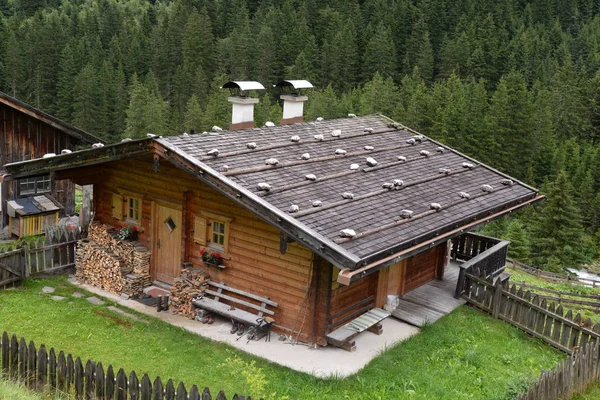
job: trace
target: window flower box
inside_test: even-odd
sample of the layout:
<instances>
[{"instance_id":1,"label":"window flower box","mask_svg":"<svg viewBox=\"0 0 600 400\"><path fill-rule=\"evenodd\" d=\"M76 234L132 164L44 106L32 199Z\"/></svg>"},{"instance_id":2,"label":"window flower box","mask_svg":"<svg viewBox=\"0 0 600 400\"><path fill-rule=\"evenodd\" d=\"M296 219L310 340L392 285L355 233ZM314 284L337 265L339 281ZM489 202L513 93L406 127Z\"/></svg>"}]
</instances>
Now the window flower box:
<instances>
[{"instance_id":1,"label":"window flower box","mask_svg":"<svg viewBox=\"0 0 600 400\"><path fill-rule=\"evenodd\" d=\"M117 233L117 238L123 241L136 241L138 237L138 230L136 226L130 226L126 225L116 229Z\"/></svg>"},{"instance_id":2,"label":"window flower box","mask_svg":"<svg viewBox=\"0 0 600 400\"><path fill-rule=\"evenodd\" d=\"M202 260L205 265L210 266L216 267L221 269L225 269L227 267L226 266L222 264L223 260L223 258L220 253L216 252L209 252L205 249L201 249L200 253Z\"/></svg>"}]
</instances>

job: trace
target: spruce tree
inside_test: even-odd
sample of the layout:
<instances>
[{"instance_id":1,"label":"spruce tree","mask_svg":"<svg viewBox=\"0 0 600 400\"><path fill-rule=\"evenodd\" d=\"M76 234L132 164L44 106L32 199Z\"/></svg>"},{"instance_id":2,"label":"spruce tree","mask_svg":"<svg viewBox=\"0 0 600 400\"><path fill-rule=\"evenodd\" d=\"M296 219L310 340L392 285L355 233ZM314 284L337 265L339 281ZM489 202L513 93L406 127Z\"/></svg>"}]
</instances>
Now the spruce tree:
<instances>
[{"instance_id":1,"label":"spruce tree","mask_svg":"<svg viewBox=\"0 0 600 400\"><path fill-rule=\"evenodd\" d=\"M502 170L518 178L524 178L527 170L531 165L533 155L532 151L534 143L534 121L532 117L533 109L531 94L527 89L522 73L512 72L501 78L497 89L492 97L488 116L489 134L495 139L496 145L494 159L495 165Z\"/></svg>"},{"instance_id":2,"label":"spruce tree","mask_svg":"<svg viewBox=\"0 0 600 400\"><path fill-rule=\"evenodd\" d=\"M566 171L561 171L553 182L549 185L546 202L539 206L532 227L532 260L535 265L544 269L553 270L559 268L576 268L585 262L589 261L589 245L581 224L580 212L574 199L573 188Z\"/></svg>"},{"instance_id":3,"label":"spruce tree","mask_svg":"<svg viewBox=\"0 0 600 400\"><path fill-rule=\"evenodd\" d=\"M529 235L525 228L524 224L520 220L515 218L510 221L503 238L510 241L508 256L524 263L528 263L530 258L531 250Z\"/></svg>"},{"instance_id":4,"label":"spruce tree","mask_svg":"<svg viewBox=\"0 0 600 400\"><path fill-rule=\"evenodd\" d=\"M73 124L78 127L88 132L99 136L105 138L105 128L106 116L104 113L104 99L102 95L102 87L100 83L98 72L91 63L88 63L81 71L74 80L73 95Z\"/></svg>"},{"instance_id":5,"label":"spruce tree","mask_svg":"<svg viewBox=\"0 0 600 400\"><path fill-rule=\"evenodd\" d=\"M184 119L184 126L183 128L185 132L190 132L193 130L197 133L201 132L204 125L203 119L204 113L196 95L192 95L189 100L186 107Z\"/></svg>"},{"instance_id":6,"label":"spruce tree","mask_svg":"<svg viewBox=\"0 0 600 400\"><path fill-rule=\"evenodd\" d=\"M395 46L390 28L379 23L376 30L367 43L363 57L363 74L366 79L370 79L377 71L383 78L394 78L396 75L397 60Z\"/></svg>"},{"instance_id":7,"label":"spruce tree","mask_svg":"<svg viewBox=\"0 0 600 400\"><path fill-rule=\"evenodd\" d=\"M126 122L125 137L134 138L145 138L147 133L151 133L159 135L163 135L167 134L168 106L156 92L156 88L148 88L147 84L140 82L135 76L131 85L129 106L126 111Z\"/></svg>"}]
</instances>

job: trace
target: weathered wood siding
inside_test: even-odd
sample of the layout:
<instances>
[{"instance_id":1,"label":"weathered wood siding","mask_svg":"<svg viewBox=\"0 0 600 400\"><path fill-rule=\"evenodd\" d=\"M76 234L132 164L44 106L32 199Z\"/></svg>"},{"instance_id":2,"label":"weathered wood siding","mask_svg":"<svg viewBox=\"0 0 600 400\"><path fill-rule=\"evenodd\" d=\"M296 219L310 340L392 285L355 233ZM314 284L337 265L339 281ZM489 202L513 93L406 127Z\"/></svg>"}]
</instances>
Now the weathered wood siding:
<instances>
[{"instance_id":1,"label":"weathered wood siding","mask_svg":"<svg viewBox=\"0 0 600 400\"><path fill-rule=\"evenodd\" d=\"M404 294L411 291L437 277L440 277L439 271L445 261L446 251L446 246L445 243L411 257L406 260L406 265L404 279L404 289L401 294Z\"/></svg>"},{"instance_id":2,"label":"weathered wood siding","mask_svg":"<svg viewBox=\"0 0 600 400\"><path fill-rule=\"evenodd\" d=\"M404 280L403 278L407 260L405 259L384 268L379 271L376 304L376 306L381 308L387 301L387 295L401 295L404 291Z\"/></svg>"},{"instance_id":3,"label":"weathered wood siding","mask_svg":"<svg viewBox=\"0 0 600 400\"><path fill-rule=\"evenodd\" d=\"M63 149L75 150L77 140L71 136L45 123L22 112L0 103L0 171L4 170L4 165L14 162L39 158L48 153L60 154ZM70 181L55 182L52 194L65 208L65 213L70 214L74 212L74 187ZM2 192L7 196L3 199L2 210L6 209L6 200L13 199L18 192L17 181L2 183Z\"/></svg>"},{"instance_id":4,"label":"weathered wood siding","mask_svg":"<svg viewBox=\"0 0 600 400\"><path fill-rule=\"evenodd\" d=\"M338 285L334 284L334 288L331 294L331 302L329 319L329 332L339 327L375 307L378 282L378 272L367 276L352 283L348 286Z\"/></svg>"},{"instance_id":5,"label":"weathered wood siding","mask_svg":"<svg viewBox=\"0 0 600 400\"><path fill-rule=\"evenodd\" d=\"M182 244L182 261L193 263L194 267L206 269L214 280L257 295L268 296L279 304L275 315L276 323L283 332L296 336L301 330L300 339L305 341L312 338L315 295L308 290L312 279L313 252L295 243L288 244L287 254L281 254L279 250L279 231L198 180L164 160L161 160L159 173L154 173L152 157L144 157L105 164L100 173L93 169L80 169L73 173L63 173L61 177L69 177L81 184L94 183L96 220L118 226L123 222L112 218L112 194L126 191L136 194L142 199L141 231L138 237L141 243L152 250L154 245L152 213L152 202L170 202L182 205L184 228ZM233 218L229 226L229 246L224 263L227 267L224 271L214 267L205 267L201 260L200 251L203 247L193 242L194 215L199 215L201 210L217 213Z\"/></svg>"}]
</instances>

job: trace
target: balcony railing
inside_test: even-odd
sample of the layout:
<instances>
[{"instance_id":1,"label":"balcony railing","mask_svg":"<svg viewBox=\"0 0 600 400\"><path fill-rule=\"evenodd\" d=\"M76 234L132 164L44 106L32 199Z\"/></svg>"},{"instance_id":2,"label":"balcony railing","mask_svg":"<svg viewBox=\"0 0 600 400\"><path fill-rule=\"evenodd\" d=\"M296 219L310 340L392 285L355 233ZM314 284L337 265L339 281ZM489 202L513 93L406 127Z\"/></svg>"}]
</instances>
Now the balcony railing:
<instances>
[{"instance_id":1,"label":"balcony railing","mask_svg":"<svg viewBox=\"0 0 600 400\"><path fill-rule=\"evenodd\" d=\"M505 269L509 241L494 238L472 233L466 233L457 237L452 240L452 246L451 255L454 261L463 261L460 268L455 294L455 298L460 298L469 285L467 274L474 274L487 278L494 277L500 274Z\"/></svg>"}]
</instances>

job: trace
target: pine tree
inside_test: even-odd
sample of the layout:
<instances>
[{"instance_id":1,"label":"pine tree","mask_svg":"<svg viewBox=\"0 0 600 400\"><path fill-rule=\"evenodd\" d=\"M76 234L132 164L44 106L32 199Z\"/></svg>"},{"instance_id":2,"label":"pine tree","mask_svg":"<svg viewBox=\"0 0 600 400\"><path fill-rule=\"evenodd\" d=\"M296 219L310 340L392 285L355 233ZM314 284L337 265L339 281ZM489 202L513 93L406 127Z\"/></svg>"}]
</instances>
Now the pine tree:
<instances>
[{"instance_id":1,"label":"pine tree","mask_svg":"<svg viewBox=\"0 0 600 400\"><path fill-rule=\"evenodd\" d=\"M58 72L57 93L57 97L56 101L57 105L57 117L66 121L70 122L73 115L74 89L74 79L78 72L76 56L73 47L75 46L70 42L63 50Z\"/></svg>"},{"instance_id":2,"label":"pine tree","mask_svg":"<svg viewBox=\"0 0 600 400\"><path fill-rule=\"evenodd\" d=\"M395 46L390 28L383 25L379 24L376 30L367 43L363 57L363 74L366 79L370 79L377 71L383 78L396 77L396 72L397 60Z\"/></svg>"},{"instance_id":3,"label":"pine tree","mask_svg":"<svg viewBox=\"0 0 600 400\"><path fill-rule=\"evenodd\" d=\"M511 242L509 246L509 257L527 264L530 258L531 250L530 239L524 225L520 220L515 218L510 221L505 233L502 237Z\"/></svg>"},{"instance_id":4,"label":"pine tree","mask_svg":"<svg viewBox=\"0 0 600 400\"><path fill-rule=\"evenodd\" d=\"M18 40L14 31L9 30L5 45L6 51L3 63L4 74L6 81L6 86L8 89L10 95L14 97L18 96L22 84L23 74L22 48Z\"/></svg>"},{"instance_id":5,"label":"pine tree","mask_svg":"<svg viewBox=\"0 0 600 400\"><path fill-rule=\"evenodd\" d=\"M201 132L204 125L203 119L204 113L196 95L192 95L189 100L186 107L184 121L184 131L189 132L193 130L197 133Z\"/></svg>"},{"instance_id":6,"label":"pine tree","mask_svg":"<svg viewBox=\"0 0 600 400\"><path fill-rule=\"evenodd\" d=\"M105 127L106 117L104 113L104 103L98 73L92 64L88 63L81 71L74 80L73 95L73 124L78 127L90 133L105 137Z\"/></svg>"},{"instance_id":7,"label":"pine tree","mask_svg":"<svg viewBox=\"0 0 600 400\"><path fill-rule=\"evenodd\" d=\"M390 77L385 79L376 71L372 79L372 80L366 83L363 88L360 95L360 104L359 113L364 115L367 114L381 113L389 116L393 113L395 104L397 103L398 92L398 88Z\"/></svg>"},{"instance_id":8,"label":"pine tree","mask_svg":"<svg viewBox=\"0 0 600 400\"><path fill-rule=\"evenodd\" d=\"M125 136L131 138L143 138L148 133L163 135L167 133L167 128L168 106L156 92L156 88L148 88L146 83L141 83L135 76L130 89L130 100L129 105L126 111L126 123Z\"/></svg>"},{"instance_id":9,"label":"pine tree","mask_svg":"<svg viewBox=\"0 0 600 400\"><path fill-rule=\"evenodd\" d=\"M524 178L528 169L531 165L533 156L532 151L534 143L534 121L532 117L533 109L531 95L527 88L522 73L512 72L501 78L496 91L492 97L488 116L489 134L493 136L497 145L494 158L495 165L504 171L518 178Z\"/></svg>"},{"instance_id":10,"label":"pine tree","mask_svg":"<svg viewBox=\"0 0 600 400\"><path fill-rule=\"evenodd\" d=\"M431 43L427 24L426 23L424 17L421 17L413 27L413 30L406 42L406 51L404 59L404 72L407 73L413 72L414 67L418 67L418 70L422 79L429 81L433 78L434 62L434 55Z\"/></svg>"},{"instance_id":11,"label":"pine tree","mask_svg":"<svg viewBox=\"0 0 600 400\"><path fill-rule=\"evenodd\" d=\"M581 224L580 212L573 198L573 187L566 172L561 171L554 182L548 186L547 201L539 207L536 217L532 226L532 259L536 266L555 271L558 264L562 268L577 268L583 263L589 260L589 245Z\"/></svg>"}]
</instances>

